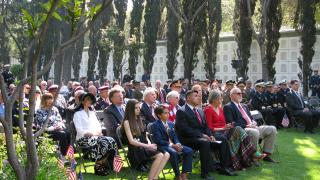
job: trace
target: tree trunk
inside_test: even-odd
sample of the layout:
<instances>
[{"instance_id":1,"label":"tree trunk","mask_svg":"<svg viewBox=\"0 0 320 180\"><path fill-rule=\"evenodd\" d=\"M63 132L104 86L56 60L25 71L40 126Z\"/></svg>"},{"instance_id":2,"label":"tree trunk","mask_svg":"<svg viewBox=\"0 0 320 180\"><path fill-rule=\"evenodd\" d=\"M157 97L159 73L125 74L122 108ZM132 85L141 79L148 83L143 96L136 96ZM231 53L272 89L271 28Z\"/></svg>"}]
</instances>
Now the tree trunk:
<instances>
[{"instance_id":1,"label":"tree trunk","mask_svg":"<svg viewBox=\"0 0 320 180\"><path fill-rule=\"evenodd\" d=\"M269 73L268 64L266 56L266 47L264 41L259 43L258 42L260 49L261 62L262 68L262 79L266 81L270 80L268 79L269 77Z\"/></svg>"},{"instance_id":2,"label":"tree trunk","mask_svg":"<svg viewBox=\"0 0 320 180\"><path fill-rule=\"evenodd\" d=\"M13 139L12 119L12 104L5 102L5 122L3 123L2 124L4 128L6 144L6 148L8 157L8 160L16 175L19 180L26 180L27 178L26 173L24 168L19 161L15 147L15 143Z\"/></svg>"}]
</instances>

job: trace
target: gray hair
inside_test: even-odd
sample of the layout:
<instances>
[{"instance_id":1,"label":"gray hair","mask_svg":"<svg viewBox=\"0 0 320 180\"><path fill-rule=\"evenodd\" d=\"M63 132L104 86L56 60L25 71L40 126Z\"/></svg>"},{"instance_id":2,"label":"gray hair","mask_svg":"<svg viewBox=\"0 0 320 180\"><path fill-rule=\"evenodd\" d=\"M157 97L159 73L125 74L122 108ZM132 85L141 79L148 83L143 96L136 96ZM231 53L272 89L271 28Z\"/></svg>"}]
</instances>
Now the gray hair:
<instances>
[{"instance_id":1,"label":"gray hair","mask_svg":"<svg viewBox=\"0 0 320 180\"><path fill-rule=\"evenodd\" d=\"M217 99L220 97L221 97L222 94L221 91L215 90L211 90L213 91L210 91L208 99L208 100L209 103L213 103L211 102Z\"/></svg>"},{"instance_id":2,"label":"gray hair","mask_svg":"<svg viewBox=\"0 0 320 180\"><path fill-rule=\"evenodd\" d=\"M170 98L174 97L175 98L180 96L178 92L173 90L174 91L170 91L167 95L166 98L167 102Z\"/></svg>"},{"instance_id":3,"label":"gray hair","mask_svg":"<svg viewBox=\"0 0 320 180\"><path fill-rule=\"evenodd\" d=\"M151 87L147 87L149 88L146 88L143 94L143 99L147 98L145 97L147 96L151 93L155 93L156 91L156 89Z\"/></svg>"}]
</instances>

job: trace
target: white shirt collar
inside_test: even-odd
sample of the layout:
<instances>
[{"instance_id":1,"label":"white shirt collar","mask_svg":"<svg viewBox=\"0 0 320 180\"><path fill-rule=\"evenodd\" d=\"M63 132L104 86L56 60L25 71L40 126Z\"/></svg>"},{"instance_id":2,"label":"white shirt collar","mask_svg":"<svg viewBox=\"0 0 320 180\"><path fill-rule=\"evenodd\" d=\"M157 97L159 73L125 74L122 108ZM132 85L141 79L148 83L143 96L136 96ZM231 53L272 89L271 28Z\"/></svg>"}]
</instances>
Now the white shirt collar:
<instances>
[{"instance_id":1,"label":"white shirt collar","mask_svg":"<svg viewBox=\"0 0 320 180\"><path fill-rule=\"evenodd\" d=\"M195 107L194 107L191 105L187 103L186 103L192 111Z\"/></svg>"}]
</instances>

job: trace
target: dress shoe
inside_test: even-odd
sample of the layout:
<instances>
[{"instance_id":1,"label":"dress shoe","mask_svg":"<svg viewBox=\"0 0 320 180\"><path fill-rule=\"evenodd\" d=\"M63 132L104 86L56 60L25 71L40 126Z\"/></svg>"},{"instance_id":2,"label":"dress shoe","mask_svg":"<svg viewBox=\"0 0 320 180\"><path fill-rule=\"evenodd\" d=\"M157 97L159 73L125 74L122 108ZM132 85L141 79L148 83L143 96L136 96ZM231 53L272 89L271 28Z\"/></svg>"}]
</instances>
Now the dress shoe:
<instances>
[{"instance_id":1,"label":"dress shoe","mask_svg":"<svg viewBox=\"0 0 320 180\"><path fill-rule=\"evenodd\" d=\"M254 162L262 160L268 155L264 153L260 154L262 153L255 153L253 156L253 160Z\"/></svg>"},{"instance_id":2,"label":"dress shoe","mask_svg":"<svg viewBox=\"0 0 320 180\"><path fill-rule=\"evenodd\" d=\"M224 175L231 176L237 176L237 173L236 173L229 168L221 168L219 171L219 173Z\"/></svg>"},{"instance_id":3,"label":"dress shoe","mask_svg":"<svg viewBox=\"0 0 320 180\"><path fill-rule=\"evenodd\" d=\"M210 174L201 174L201 178L207 180L215 180L215 178L210 176L208 175Z\"/></svg>"},{"instance_id":4,"label":"dress shoe","mask_svg":"<svg viewBox=\"0 0 320 180\"><path fill-rule=\"evenodd\" d=\"M279 163L279 161L273 160L270 156L266 156L263 160L267 162L275 163Z\"/></svg>"}]
</instances>

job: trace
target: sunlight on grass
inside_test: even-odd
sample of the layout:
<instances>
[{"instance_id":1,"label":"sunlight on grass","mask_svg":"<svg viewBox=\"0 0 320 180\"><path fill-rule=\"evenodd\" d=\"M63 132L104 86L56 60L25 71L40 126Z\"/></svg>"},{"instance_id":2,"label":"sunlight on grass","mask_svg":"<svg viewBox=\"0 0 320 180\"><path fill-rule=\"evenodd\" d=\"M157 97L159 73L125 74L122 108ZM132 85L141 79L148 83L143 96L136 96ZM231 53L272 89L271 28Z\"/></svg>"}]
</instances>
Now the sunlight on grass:
<instances>
[{"instance_id":1,"label":"sunlight on grass","mask_svg":"<svg viewBox=\"0 0 320 180\"><path fill-rule=\"evenodd\" d=\"M320 151L318 147L318 145L313 142L314 140L310 138L306 139L294 139L294 143L298 145L298 147L296 147L296 149L299 153L300 154L305 157L311 160L319 160L320 158Z\"/></svg>"}]
</instances>

